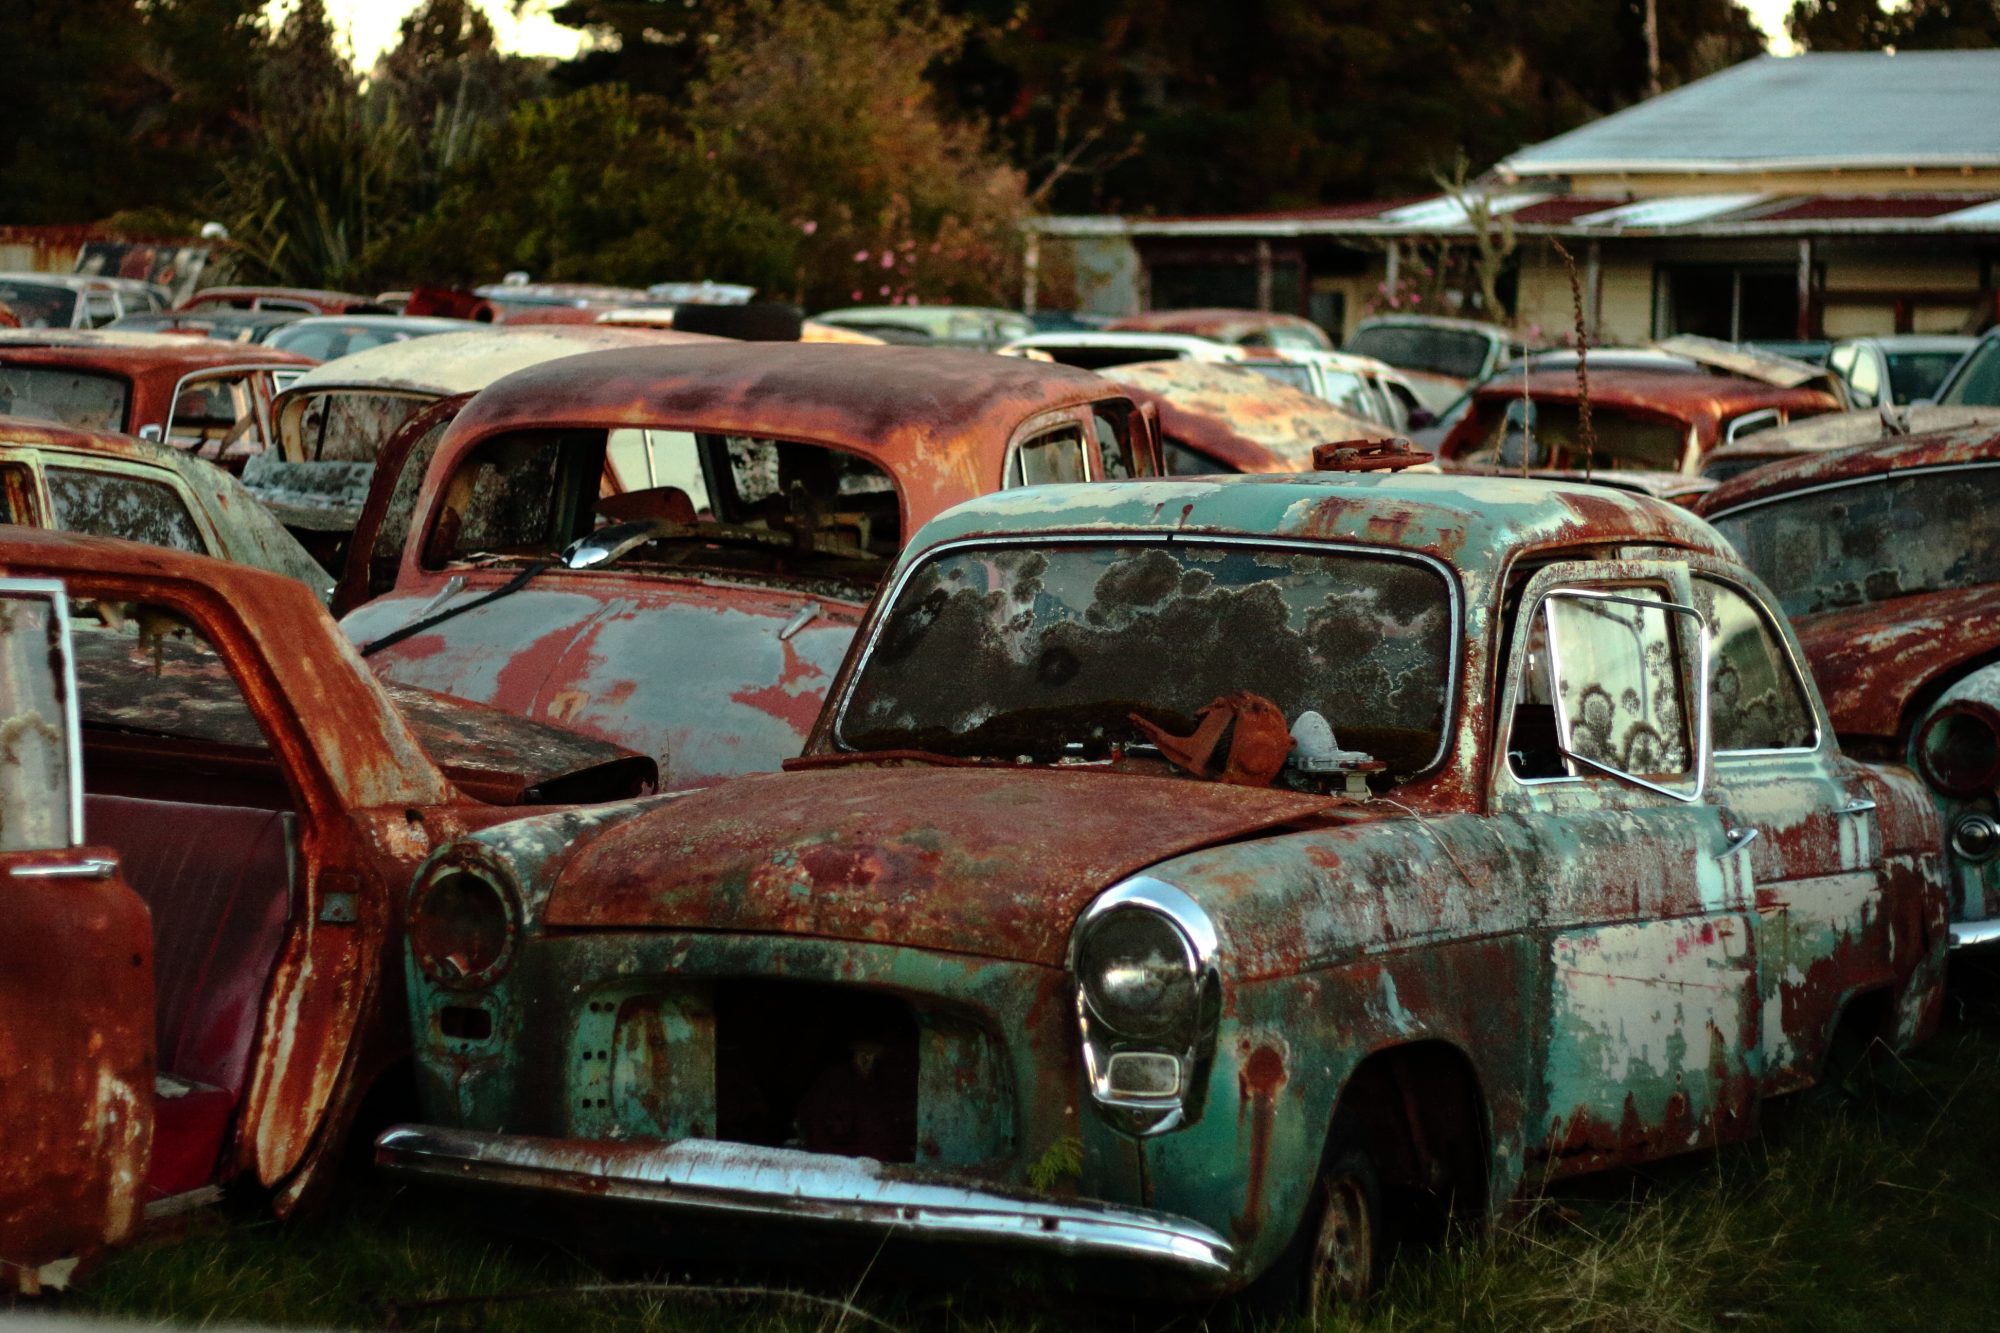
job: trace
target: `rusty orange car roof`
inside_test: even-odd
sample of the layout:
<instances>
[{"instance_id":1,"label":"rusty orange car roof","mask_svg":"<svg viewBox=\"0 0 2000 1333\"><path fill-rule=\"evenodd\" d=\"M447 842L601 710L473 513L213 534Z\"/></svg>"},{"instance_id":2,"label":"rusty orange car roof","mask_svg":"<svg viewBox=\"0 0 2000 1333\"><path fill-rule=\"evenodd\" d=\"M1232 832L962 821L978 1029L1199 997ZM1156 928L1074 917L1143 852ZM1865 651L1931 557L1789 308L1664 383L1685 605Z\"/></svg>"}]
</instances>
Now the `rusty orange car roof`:
<instances>
[{"instance_id":1,"label":"rusty orange car roof","mask_svg":"<svg viewBox=\"0 0 2000 1333\"><path fill-rule=\"evenodd\" d=\"M1774 463L1725 482L1703 497L1695 507L1702 515L1714 515L1794 491L1907 469L2000 462L2000 430L1991 425L1973 424L1889 439L1876 443Z\"/></svg>"},{"instance_id":2,"label":"rusty orange car roof","mask_svg":"<svg viewBox=\"0 0 2000 1333\"><path fill-rule=\"evenodd\" d=\"M651 426L820 443L874 460L895 476L914 524L960 499L995 488L1014 431L1035 416L1098 402L1131 402L1128 392L1097 375L1067 366L964 350L903 346L727 342L702 346L664 346L595 352L551 361L509 374L475 396L452 425L432 466L434 475L448 475L476 442L501 431L546 427L594 429Z\"/></svg>"},{"instance_id":3,"label":"rusty orange car roof","mask_svg":"<svg viewBox=\"0 0 2000 1333\"><path fill-rule=\"evenodd\" d=\"M1695 427L1703 455L1719 442L1724 420L1760 408L1776 408L1798 417L1841 410L1841 404L1825 390L1807 387L1786 388L1740 376L1702 372L1666 371L1609 366L1588 369L1588 394L1594 408L1609 408L1664 417ZM1440 457L1457 457L1478 435L1478 409L1524 397L1562 403L1576 403L1580 391L1574 367L1499 375L1473 390L1475 409L1458 422L1439 449Z\"/></svg>"},{"instance_id":4,"label":"rusty orange car roof","mask_svg":"<svg viewBox=\"0 0 2000 1333\"><path fill-rule=\"evenodd\" d=\"M183 311L204 306L269 299L287 300L311 305L322 314L342 314L361 306L381 310L380 303L368 296L325 289L246 285L205 287L194 292L174 309Z\"/></svg>"}]
</instances>

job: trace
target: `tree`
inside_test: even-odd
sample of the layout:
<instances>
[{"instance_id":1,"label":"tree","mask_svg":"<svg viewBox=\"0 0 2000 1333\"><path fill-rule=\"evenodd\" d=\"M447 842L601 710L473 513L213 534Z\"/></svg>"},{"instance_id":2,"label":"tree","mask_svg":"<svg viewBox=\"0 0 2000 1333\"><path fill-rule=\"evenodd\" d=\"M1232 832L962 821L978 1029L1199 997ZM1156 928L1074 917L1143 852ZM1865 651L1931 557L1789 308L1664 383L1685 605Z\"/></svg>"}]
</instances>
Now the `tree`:
<instances>
[{"instance_id":1,"label":"tree","mask_svg":"<svg viewBox=\"0 0 2000 1333\"><path fill-rule=\"evenodd\" d=\"M790 287L809 308L891 300L990 302L1008 298L1015 289L1025 197L1022 175L991 147L981 126L940 106L927 72L958 56L967 35L964 21L944 18L928 0L852 0L830 5L799 0L747 0L719 30L705 77L691 88L690 125L718 150L717 167L738 181L745 196L799 228L798 268Z\"/></svg>"},{"instance_id":2,"label":"tree","mask_svg":"<svg viewBox=\"0 0 2000 1333\"><path fill-rule=\"evenodd\" d=\"M718 26L733 19L737 0L562 0L549 13L558 23L585 31L591 39L576 57L557 66L551 76L558 87L575 88L612 83L679 101L707 69L707 55L718 45Z\"/></svg>"},{"instance_id":3,"label":"tree","mask_svg":"<svg viewBox=\"0 0 2000 1333\"><path fill-rule=\"evenodd\" d=\"M783 292L791 281L799 232L781 216L742 195L706 140L687 133L665 101L612 86L524 103L513 111L504 128L453 174L437 207L377 251L375 269L385 277L463 283L491 281L508 270L523 269L542 279L635 284L713 276Z\"/></svg>"},{"instance_id":4,"label":"tree","mask_svg":"<svg viewBox=\"0 0 2000 1333\"><path fill-rule=\"evenodd\" d=\"M401 22L398 44L379 58L371 76L370 97L386 100L399 122L410 130L420 151L415 192L423 207L434 202L447 172L471 156L483 137L503 125L512 106L543 91L542 62L500 54L496 46L494 28L481 10L469 0L425 0Z\"/></svg>"},{"instance_id":5,"label":"tree","mask_svg":"<svg viewBox=\"0 0 2000 1333\"><path fill-rule=\"evenodd\" d=\"M8 221L34 223L81 221L102 215L128 203L143 202L157 186L137 139L144 115L159 102L162 90L145 69L145 18L134 0L75 0L57 5L31 0L0 0L0 201Z\"/></svg>"}]
</instances>

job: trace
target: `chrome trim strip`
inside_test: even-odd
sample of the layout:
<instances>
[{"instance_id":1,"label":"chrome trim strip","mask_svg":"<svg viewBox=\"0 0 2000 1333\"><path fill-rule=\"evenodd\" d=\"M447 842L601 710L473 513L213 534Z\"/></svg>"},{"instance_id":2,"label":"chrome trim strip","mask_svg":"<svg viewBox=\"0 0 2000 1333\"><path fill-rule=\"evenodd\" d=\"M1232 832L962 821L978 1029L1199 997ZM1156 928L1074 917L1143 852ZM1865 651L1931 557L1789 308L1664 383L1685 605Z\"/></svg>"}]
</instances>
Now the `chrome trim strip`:
<instances>
[{"instance_id":1,"label":"chrome trim strip","mask_svg":"<svg viewBox=\"0 0 2000 1333\"><path fill-rule=\"evenodd\" d=\"M45 865L13 866L9 872L12 877L24 879L95 879L107 877L117 869L117 861L106 858L87 858L75 862Z\"/></svg>"},{"instance_id":2,"label":"chrome trim strip","mask_svg":"<svg viewBox=\"0 0 2000 1333\"><path fill-rule=\"evenodd\" d=\"M1169 1214L1109 1204L1057 1201L1029 1193L970 1187L942 1173L885 1166L877 1161L690 1138L669 1144L571 1140L407 1124L386 1131L376 1141L377 1165L400 1176L644 1205L670 1212L761 1220L830 1223L922 1239L979 1242L1077 1257L1115 1257L1154 1262L1210 1280L1230 1274L1235 1255L1227 1239L1198 1223Z\"/></svg>"},{"instance_id":3,"label":"chrome trim strip","mask_svg":"<svg viewBox=\"0 0 2000 1333\"><path fill-rule=\"evenodd\" d=\"M1955 949L1988 945L2000 942L2000 919L1987 919L1977 921L1953 923L1949 929L1949 947Z\"/></svg>"},{"instance_id":4,"label":"chrome trim strip","mask_svg":"<svg viewBox=\"0 0 2000 1333\"><path fill-rule=\"evenodd\" d=\"M1054 528L1029 533L964 537L925 548L897 571L893 583L885 584L872 608L866 641L857 640L855 666L835 707L829 735L837 749L853 753L842 737L848 704L889 617L913 573L936 559L965 548L1096 543L1241 546L1306 552L1320 555L1357 554L1404 560L1435 569L1446 588L1451 640L1446 652L1445 711L1440 724L1440 743L1436 754L1411 776L1412 780L1438 768L1451 753L1458 710L1458 682L1466 644L1462 590L1454 569L1444 561L1427 553L1399 548L1331 540L1317 541L1249 534L1134 527L1110 531L1080 531Z\"/></svg>"}]
</instances>

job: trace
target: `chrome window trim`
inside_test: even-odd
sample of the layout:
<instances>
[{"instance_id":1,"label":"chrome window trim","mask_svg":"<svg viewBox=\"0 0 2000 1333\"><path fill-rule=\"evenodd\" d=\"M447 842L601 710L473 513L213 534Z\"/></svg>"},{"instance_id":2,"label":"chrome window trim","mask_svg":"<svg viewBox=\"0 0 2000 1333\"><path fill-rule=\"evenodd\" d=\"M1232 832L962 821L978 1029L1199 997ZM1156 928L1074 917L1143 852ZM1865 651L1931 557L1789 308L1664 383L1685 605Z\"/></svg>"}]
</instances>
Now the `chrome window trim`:
<instances>
[{"instance_id":1,"label":"chrome window trim","mask_svg":"<svg viewBox=\"0 0 2000 1333\"><path fill-rule=\"evenodd\" d=\"M1025 489L1024 470L1020 457L1024 449L1067 425L1079 431L1079 450L1084 482L1103 480L1094 433L1095 399L1080 412L1076 406L1052 409L1035 414L1017 426L1009 440L1003 457L1000 490Z\"/></svg>"},{"instance_id":2,"label":"chrome window trim","mask_svg":"<svg viewBox=\"0 0 2000 1333\"><path fill-rule=\"evenodd\" d=\"M866 639L857 641L860 647L835 710L828 734L836 750L858 753L843 740L844 724L854 690L873 654L891 610L896 606L906 585L917 570L946 555L967 548L1029 545L1110 544L1210 545L1243 546L1324 554L1362 554L1404 560L1433 569L1444 584L1451 637L1446 649L1445 708L1440 724L1440 741L1437 753L1405 781L1414 780L1439 768L1450 756L1459 706L1460 663L1466 645L1462 589L1452 567L1434 555L1402 548L1330 540L1318 541L1237 534L1187 533L1172 529L1136 528L1113 532L1052 529L1035 533L960 537L928 547L907 560L874 602Z\"/></svg>"},{"instance_id":3,"label":"chrome window trim","mask_svg":"<svg viewBox=\"0 0 2000 1333\"><path fill-rule=\"evenodd\" d=\"M1800 663L1792 639L1777 628L1779 621L1768 606L1746 585L1732 578L1690 567L1689 574L1692 581L1706 580L1726 586L1743 595L1784 651L1784 660L1802 697L1817 705L1812 710L1814 737L1811 746L1711 751L1714 761L1747 757L1819 755L1825 748L1827 728L1822 725L1821 712L1825 705L1816 692L1804 688L1808 677Z\"/></svg>"},{"instance_id":4,"label":"chrome window trim","mask_svg":"<svg viewBox=\"0 0 2000 1333\"><path fill-rule=\"evenodd\" d=\"M1831 481L1750 500L1703 516L1712 525L1770 505L1791 501L1809 495L1839 489L1882 484L1894 479L1964 471L2000 469L2000 460L1979 460L1959 463L1944 463L1905 468L1892 468L1886 471Z\"/></svg>"},{"instance_id":5,"label":"chrome window trim","mask_svg":"<svg viewBox=\"0 0 2000 1333\"><path fill-rule=\"evenodd\" d=\"M0 576L0 598L19 599L46 599L53 609L57 630L63 646L60 686L65 733L65 758L69 788L67 849L84 846L84 792L80 713L75 673L75 653L66 586L60 579Z\"/></svg>"},{"instance_id":6,"label":"chrome window trim","mask_svg":"<svg viewBox=\"0 0 2000 1333\"><path fill-rule=\"evenodd\" d=\"M1588 765L1613 781L1625 782L1685 804L1699 803L1707 792L1710 762L1709 712L1710 642L1712 635L1706 619L1697 608L1665 600L1652 601L1601 589L1557 583L1540 594L1528 616L1518 622L1531 627L1535 617L1544 614L1548 599L1558 593L1669 610L1691 616L1700 628L1696 668L1701 682L1697 706L1695 788L1691 794L1679 793L1655 783L1559 751L1564 758ZM1523 639L1519 670L1515 673L1514 708L1508 710L1496 776L1504 772L1507 779L1523 789L1594 781L1593 777L1573 775L1544 778L1525 777L1513 771L1511 760L1512 725L1520 703L1520 677L1525 673L1527 660ZM1552 704L1556 714L1559 742L1565 723L1558 693ZM1552 686L1556 656L1552 634L1549 638ZM1663 594L1672 593L1663 578L1657 582ZM1643 580L1620 586L1656 586Z\"/></svg>"}]
</instances>

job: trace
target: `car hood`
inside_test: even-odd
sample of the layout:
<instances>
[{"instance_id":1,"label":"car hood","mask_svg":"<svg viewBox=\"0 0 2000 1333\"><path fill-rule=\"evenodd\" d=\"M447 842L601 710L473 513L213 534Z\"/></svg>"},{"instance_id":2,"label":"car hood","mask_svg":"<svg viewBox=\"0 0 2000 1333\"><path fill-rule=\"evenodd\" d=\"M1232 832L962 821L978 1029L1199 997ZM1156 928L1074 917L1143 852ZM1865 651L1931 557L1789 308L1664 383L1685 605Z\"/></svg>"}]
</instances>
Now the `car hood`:
<instances>
[{"instance_id":1,"label":"car hood","mask_svg":"<svg viewBox=\"0 0 2000 1333\"><path fill-rule=\"evenodd\" d=\"M1096 894L1124 877L1172 856L1310 816L1334 804L1328 797L1097 771L911 765L850 765L746 778L706 790L609 829L570 856L541 918L549 926L682 929L803 935L894 944L1054 966L1062 964L1073 919Z\"/></svg>"},{"instance_id":2,"label":"car hood","mask_svg":"<svg viewBox=\"0 0 2000 1333\"><path fill-rule=\"evenodd\" d=\"M2000 643L2000 585L1983 585L1971 588L1916 595L1863 606L1796 617L1793 623L1831 716L1837 735L1897 738L1907 709L1916 694L1967 662L1990 654Z\"/></svg>"},{"instance_id":3,"label":"car hood","mask_svg":"<svg viewBox=\"0 0 2000 1333\"><path fill-rule=\"evenodd\" d=\"M385 690L434 762L463 791L483 801L501 805L595 803L648 794L658 786L658 769L651 757L558 725L530 720L499 709L416 687L384 682Z\"/></svg>"}]
</instances>

